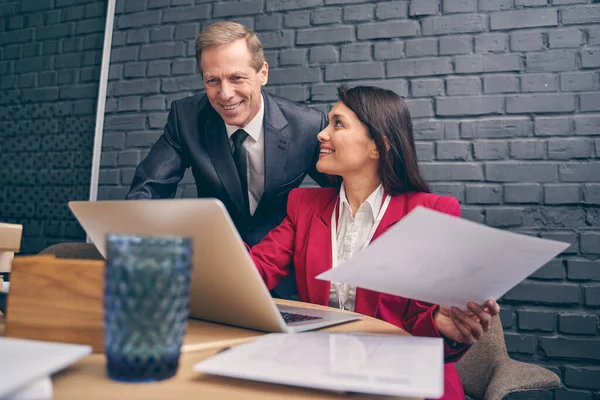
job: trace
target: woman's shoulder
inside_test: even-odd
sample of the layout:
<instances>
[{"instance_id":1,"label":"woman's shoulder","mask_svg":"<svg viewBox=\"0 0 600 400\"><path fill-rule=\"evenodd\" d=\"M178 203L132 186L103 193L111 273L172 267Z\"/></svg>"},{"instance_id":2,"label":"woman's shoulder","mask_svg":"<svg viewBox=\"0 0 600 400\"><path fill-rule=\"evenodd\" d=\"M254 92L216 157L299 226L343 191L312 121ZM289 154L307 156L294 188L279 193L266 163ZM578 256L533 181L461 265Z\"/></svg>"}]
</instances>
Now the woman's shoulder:
<instances>
[{"instance_id":1,"label":"woman's shoulder","mask_svg":"<svg viewBox=\"0 0 600 400\"><path fill-rule=\"evenodd\" d=\"M420 192L413 192L395 197L405 196L408 204L408 209L411 210L416 207L420 206L458 216L460 215L460 205L458 200L452 196L444 195L440 195L432 193Z\"/></svg>"}]
</instances>

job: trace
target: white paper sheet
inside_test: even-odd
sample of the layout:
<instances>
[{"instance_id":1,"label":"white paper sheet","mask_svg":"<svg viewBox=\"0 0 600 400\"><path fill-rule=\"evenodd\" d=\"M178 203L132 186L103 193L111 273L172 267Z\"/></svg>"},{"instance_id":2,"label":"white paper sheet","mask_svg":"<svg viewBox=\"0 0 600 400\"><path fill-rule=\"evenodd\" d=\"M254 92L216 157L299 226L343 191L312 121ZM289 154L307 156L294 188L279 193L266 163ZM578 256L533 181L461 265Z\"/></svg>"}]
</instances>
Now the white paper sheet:
<instances>
[{"instance_id":1,"label":"white paper sheet","mask_svg":"<svg viewBox=\"0 0 600 400\"><path fill-rule=\"evenodd\" d=\"M48 376L43 377L43 378L36 380L25 386L19 390L12 393L6 397L1 400L51 400L53 397L53 388L51 378Z\"/></svg>"},{"instance_id":2,"label":"white paper sheet","mask_svg":"<svg viewBox=\"0 0 600 400\"><path fill-rule=\"evenodd\" d=\"M7 399L18 398L29 399L31 395L37 395L39 400L52 397L52 390L48 391L48 387L43 379L76 362L80 359L91 353L92 346L73 344L21 339L0 337L0 399Z\"/></svg>"},{"instance_id":3,"label":"white paper sheet","mask_svg":"<svg viewBox=\"0 0 600 400\"><path fill-rule=\"evenodd\" d=\"M194 371L237 378L303 387L338 391L400 396L428 397L437 398L443 394L443 339L437 338L383 335L316 332L288 334L268 334L250 343L244 344L218 354L195 365Z\"/></svg>"},{"instance_id":4,"label":"white paper sheet","mask_svg":"<svg viewBox=\"0 0 600 400\"><path fill-rule=\"evenodd\" d=\"M465 308L468 301L483 302L488 299L496 300L568 247L568 243L542 239L490 227L467 220L422 207L417 207L365 249L343 264L318 275L317 279L342 282L372 290L430 303Z\"/></svg>"}]
</instances>

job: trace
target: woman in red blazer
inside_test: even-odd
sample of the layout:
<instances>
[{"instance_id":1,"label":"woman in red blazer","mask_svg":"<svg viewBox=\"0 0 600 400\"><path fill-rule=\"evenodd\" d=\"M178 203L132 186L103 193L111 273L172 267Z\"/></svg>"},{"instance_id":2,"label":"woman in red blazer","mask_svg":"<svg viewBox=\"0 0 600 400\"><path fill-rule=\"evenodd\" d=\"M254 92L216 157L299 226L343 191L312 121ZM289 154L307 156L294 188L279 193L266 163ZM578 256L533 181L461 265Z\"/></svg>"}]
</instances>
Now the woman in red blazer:
<instances>
[{"instance_id":1,"label":"woman in red blazer","mask_svg":"<svg viewBox=\"0 0 600 400\"><path fill-rule=\"evenodd\" d=\"M286 219L250 251L253 259L269 289L273 288L295 268L299 299L305 302L339 307L384 320L400 327L417 336L441 337L445 339L445 392L442 400L465 399L463 388L453 363L489 328L491 317L499 312L499 305L491 299L484 304L468 303L465 310L442 307L396 296L315 279L317 275L343 262L377 238L417 206L423 206L456 216L460 214L459 202L451 197L431 194L427 184L419 172L409 111L401 97L390 91L372 87L356 87L349 90L343 87L338 90L339 100L329 113L329 125L317 135L322 147L317 167L320 172L341 178L339 189L325 188L303 188L292 191L289 196Z\"/></svg>"}]
</instances>

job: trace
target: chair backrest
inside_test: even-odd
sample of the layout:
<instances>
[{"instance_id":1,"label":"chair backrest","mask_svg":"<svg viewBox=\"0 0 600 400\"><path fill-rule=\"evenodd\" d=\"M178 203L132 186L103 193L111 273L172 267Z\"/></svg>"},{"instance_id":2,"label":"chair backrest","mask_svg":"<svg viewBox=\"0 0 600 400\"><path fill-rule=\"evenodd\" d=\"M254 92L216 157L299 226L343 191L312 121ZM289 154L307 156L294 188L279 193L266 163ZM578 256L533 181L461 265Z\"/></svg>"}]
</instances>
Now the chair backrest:
<instances>
[{"instance_id":1,"label":"chair backrest","mask_svg":"<svg viewBox=\"0 0 600 400\"><path fill-rule=\"evenodd\" d=\"M509 358L506 347L502 325L499 316L494 316L490 328L467 352L455 365L465 391L467 395L476 399L483 399L490 380L493 374L495 368L501 361Z\"/></svg>"},{"instance_id":2,"label":"chair backrest","mask_svg":"<svg viewBox=\"0 0 600 400\"><path fill-rule=\"evenodd\" d=\"M82 242L69 242L67 243L62 243L51 245L43 250L38 254L52 254L59 258L77 259L96 260L105 260L96 248L94 244Z\"/></svg>"}]
</instances>

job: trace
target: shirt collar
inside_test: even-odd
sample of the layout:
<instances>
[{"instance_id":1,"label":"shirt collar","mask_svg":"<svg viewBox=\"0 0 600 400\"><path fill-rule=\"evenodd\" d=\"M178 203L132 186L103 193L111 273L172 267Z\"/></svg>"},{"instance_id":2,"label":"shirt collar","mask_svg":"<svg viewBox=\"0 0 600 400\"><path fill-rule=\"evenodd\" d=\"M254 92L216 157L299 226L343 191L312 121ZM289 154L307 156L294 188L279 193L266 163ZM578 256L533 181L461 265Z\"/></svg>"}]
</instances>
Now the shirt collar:
<instances>
[{"instance_id":1,"label":"shirt collar","mask_svg":"<svg viewBox=\"0 0 600 400\"><path fill-rule=\"evenodd\" d=\"M263 129L264 113L264 98L261 92L261 105L259 111L255 117L243 128L236 126L229 125L225 123L227 134L229 139L238 129L243 129L254 141L258 141L261 135Z\"/></svg>"},{"instance_id":2,"label":"shirt collar","mask_svg":"<svg viewBox=\"0 0 600 400\"><path fill-rule=\"evenodd\" d=\"M365 201L359 208L366 204L368 204L371 210L374 220L376 220L378 214L382 204L384 192L382 182L368 197ZM342 183L340 191L340 202L343 208L347 208L350 212L351 208L348 201L346 196L344 184Z\"/></svg>"}]
</instances>

